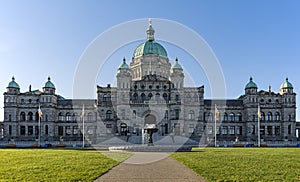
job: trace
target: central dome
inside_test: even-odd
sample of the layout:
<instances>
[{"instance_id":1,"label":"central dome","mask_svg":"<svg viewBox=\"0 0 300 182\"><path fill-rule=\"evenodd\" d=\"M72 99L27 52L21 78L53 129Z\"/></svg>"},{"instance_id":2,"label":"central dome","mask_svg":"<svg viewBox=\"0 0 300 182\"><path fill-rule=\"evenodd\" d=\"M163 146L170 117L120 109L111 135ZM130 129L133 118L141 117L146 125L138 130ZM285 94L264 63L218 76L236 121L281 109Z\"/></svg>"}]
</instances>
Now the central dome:
<instances>
[{"instance_id":1,"label":"central dome","mask_svg":"<svg viewBox=\"0 0 300 182\"><path fill-rule=\"evenodd\" d=\"M154 41L154 32L155 32L153 28L152 27L152 23L150 20L148 29L146 30L147 36L147 40L143 43L140 44L135 50L133 56L135 58L145 55L149 55L152 54L160 56L167 57L167 53L164 47L158 43Z\"/></svg>"},{"instance_id":2,"label":"central dome","mask_svg":"<svg viewBox=\"0 0 300 182\"><path fill-rule=\"evenodd\" d=\"M164 47L162 46L158 43L154 41L147 40L147 41L141 44L135 49L133 57L136 58L140 56L152 54L160 56L167 57L167 53Z\"/></svg>"}]
</instances>

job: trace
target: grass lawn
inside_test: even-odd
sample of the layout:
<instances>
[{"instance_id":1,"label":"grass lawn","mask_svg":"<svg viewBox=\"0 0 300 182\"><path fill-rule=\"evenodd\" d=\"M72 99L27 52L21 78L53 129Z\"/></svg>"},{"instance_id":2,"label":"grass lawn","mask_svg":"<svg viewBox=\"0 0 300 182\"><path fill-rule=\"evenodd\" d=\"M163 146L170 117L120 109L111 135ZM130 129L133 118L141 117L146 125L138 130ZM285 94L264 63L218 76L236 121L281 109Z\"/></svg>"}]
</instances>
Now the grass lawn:
<instances>
[{"instance_id":1,"label":"grass lawn","mask_svg":"<svg viewBox=\"0 0 300 182\"><path fill-rule=\"evenodd\" d=\"M46 149L0 149L0 181L93 181L120 162L131 155L127 153L109 154L114 158L120 160L118 161L114 160L94 150L80 150Z\"/></svg>"},{"instance_id":2,"label":"grass lawn","mask_svg":"<svg viewBox=\"0 0 300 182\"><path fill-rule=\"evenodd\" d=\"M187 166L209 181L296 181L300 180L300 148L204 148L199 150L199 152L181 153L175 153L170 156Z\"/></svg>"}]
</instances>

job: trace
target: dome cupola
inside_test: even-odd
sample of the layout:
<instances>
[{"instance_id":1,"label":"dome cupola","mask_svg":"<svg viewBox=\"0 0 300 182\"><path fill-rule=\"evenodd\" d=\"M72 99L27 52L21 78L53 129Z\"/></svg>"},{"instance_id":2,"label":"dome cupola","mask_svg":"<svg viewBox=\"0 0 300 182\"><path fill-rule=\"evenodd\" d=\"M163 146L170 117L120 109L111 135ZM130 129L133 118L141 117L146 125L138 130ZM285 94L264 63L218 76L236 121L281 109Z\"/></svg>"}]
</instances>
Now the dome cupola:
<instances>
[{"instance_id":1,"label":"dome cupola","mask_svg":"<svg viewBox=\"0 0 300 182\"><path fill-rule=\"evenodd\" d=\"M126 64L126 60L127 59L123 58L123 62L119 65L119 69L129 69L129 67L127 63Z\"/></svg>"},{"instance_id":2,"label":"dome cupola","mask_svg":"<svg viewBox=\"0 0 300 182\"><path fill-rule=\"evenodd\" d=\"M146 31L147 37L145 42L140 44L135 50L133 56L133 58L135 58L146 55L156 55L161 56L167 58L167 53L164 47L155 41L154 35L155 31L152 26L152 22L153 21L149 20L149 25Z\"/></svg>"},{"instance_id":3,"label":"dome cupola","mask_svg":"<svg viewBox=\"0 0 300 182\"><path fill-rule=\"evenodd\" d=\"M245 89L256 88L257 90L257 86L256 83L253 82L253 78L251 76L250 79L246 86L245 85Z\"/></svg>"},{"instance_id":4,"label":"dome cupola","mask_svg":"<svg viewBox=\"0 0 300 182\"><path fill-rule=\"evenodd\" d=\"M19 84L15 82L15 78L13 77L12 76L12 80L10 83L9 81L8 88L13 88L20 89Z\"/></svg>"},{"instance_id":5,"label":"dome cupola","mask_svg":"<svg viewBox=\"0 0 300 182\"><path fill-rule=\"evenodd\" d=\"M182 69L181 65L178 63L178 58L176 58L175 61L174 65L172 65L172 69Z\"/></svg>"},{"instance_id":6,"label":"dome cupola","mask_svg":"<svg viewBox=\"0 0 300 182\"><path fill-rule=\"evenodd\" d=\"M293 89L293 85L288 81L288 78L286 78L286 79L281 85L280 89L289 89L287 88Z\"/></svg>"},{"instance_id":7,"label":"dome cupola","mask_svg":"<svg viewBox=\"0 0 300 182\"><path fill-rule=\"evenodd\" d=\"M51 79L52 78L48 77L48 81L46 82L44 87L46 88L50 88L55 89L55 87L53 83L52 84Z\"/></svg>"}]
</instances>

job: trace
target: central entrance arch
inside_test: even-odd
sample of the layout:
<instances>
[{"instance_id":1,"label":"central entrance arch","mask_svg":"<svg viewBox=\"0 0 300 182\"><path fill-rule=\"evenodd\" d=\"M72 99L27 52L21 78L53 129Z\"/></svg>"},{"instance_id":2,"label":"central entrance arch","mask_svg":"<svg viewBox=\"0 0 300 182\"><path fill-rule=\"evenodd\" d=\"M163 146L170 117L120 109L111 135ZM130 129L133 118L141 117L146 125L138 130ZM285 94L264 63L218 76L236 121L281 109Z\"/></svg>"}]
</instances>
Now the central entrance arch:
<instances>
[{"instance_id":1,"label":"central entrance arch","mask_svg":"<svg viewBox=\"0 0 300 182\"><path fill-rule=\"evenodd\" d=\"M156 117L155 116L151 114L147 114L145 117L145 126L147 124L151 124L151 125L155 124L156 126Z\"/></svg>"}]
</instances>

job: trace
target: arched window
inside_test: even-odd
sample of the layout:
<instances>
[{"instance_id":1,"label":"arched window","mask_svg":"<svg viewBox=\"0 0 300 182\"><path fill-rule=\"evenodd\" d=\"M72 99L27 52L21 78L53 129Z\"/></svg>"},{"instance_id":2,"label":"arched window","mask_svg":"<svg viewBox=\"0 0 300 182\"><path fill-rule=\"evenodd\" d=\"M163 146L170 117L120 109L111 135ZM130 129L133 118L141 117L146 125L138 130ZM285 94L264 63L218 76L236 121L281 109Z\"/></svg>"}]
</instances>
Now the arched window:
<instances>
[{"instance_id":1,"label":"arched window","mask_svg":"<svg viewBox=\"0 0 300 182\"><path fill-rule=\"evenodd\" d=\"M152 93L150 93L148 94L148 98L150 101L153 96ZM150 87L150 86L149 85L149 87Z\"/></svg>"},{"instance_id":2,"label":"arched window","mask_svg":"<svg viewBox=\"0 0 300 182\"><path fill-rule=\"evenodd\" d=\"M158 93L156 93L155 98L157 100L159 100L160 96L160 94Z\"/></svg>"},{"instance_id":3,"label":"arched window","mask_svg":"<svg viewBox=\"0 0 300 182\"><path fill-rule=\"evenodd\" d=\"M189 111L188 115L188 119L192 120L193 118L194 120L194 111L192 110L190 111Z\"/></svg>"},{"instance_id":4,"label":"arched window","mask_svg":"<svg viewBox=\"0 0 300 182\"><path fill-rule=\"evenodd\" d=\"M138 99L138 95L139 94L135 93L133 95L133 100L137 101Z\"/></svg>"},{"instance_id":5,"label":"arched window","mask_svg":"<svg viewBox=\"0 0 300 182\"><path fill-rule=\"evenodd\" d=\"M265 113L263 112L261 112L261 121L265 121Z\"/></svg>"},{"instance_id":6,"label":"arched window","mask_svg":"<svg viewBox=\"0 0 300 182\"><path fill-rule=\"evenodd\" d=\"M141 100L144 101L146 100L146 96L143 92L141 95Z\"/></svg>"},{"instance_id":7,"label":"arched window","mask_svg":"<svg viewBox=\"0 0 300 182\"><path fill-rule=\"evenodd\" d=\"M105 93L103 96L103 101L106 102L108 101L108 97Z\"/></svg>"},{"instance_id":8,"label":"arched window","mask_svg":"<svg viewBox=\"0 0 300 182\"><path fill-rule=\"evenodd\" d=\"M164 92L163 97L165 101L168 101L168 95L169 94L165 93Z\"/></svg>"},{"instance_id":9,"label":"arched window","mask_svg":"<svg viewBox=\"0 0 300 182\"><path fill-rule=\"evenodd\" d=\"M275 114L275 120L278 121L280 120L280 114L281 113L277 112Z\"/></svg>"},{"instance_id":10,"label":"arched window","mask_svg":"<svg viewBox=\"0 0 300 182\"><path fill-rule=\"evenodd\" d=\"M199 101L198 96L196 93L194 96L194 102L198 102Z\"/></svg>"},{"instance_id":11,"label":"arched window","mask_svg":"<svg viewBox=\"0 0 300 182\"><path fill-rule=\"evenodd\" d=\"M179 101L180 100L179 95L176 95L175 97L175 101Z\"/></svg>"},{"instance_id":12,"label":"arched window","mask_svg":"<svg viewBox=\"0 0 300 182\"><path fill-rule=\"evenodd\" d=\"M136 119L136 110L133 110L132 117L134 119Z\"/></svg>"},{"instance_id":13,"label":"arched window","mask_svg":"<svg viewBox=\"0 0 300 182\"><path fill-rule=\"evenodd\" d=\"M68 113L66 113L66 121L69 122L71 121L71 115L68 111Z\"/></svg>"},{"instance_id":14,"label":"arched window","mask_svg":"<svg viewBox=\"0 0 300 182\"><path fill-rule=\"evenodd\" d=\"M238 121L242 121L242 114L240 113L237 114Z\"/></svg>"},{"instance_id":15,"label":"arched window","mask_svg":"<svg viewBox=\"0 0 300 182\"><path fill-rule=\"evenodd\" d=\"M28 120L31 121L33 120L33 114L34 113L30 112L28 114Z\"/></svg>"},{"instance_id":16,"label":"arched window","mask_svg":"<svg viewBox=\"0 0 300 182\"><path fill-rule=\"evenodd\" d=\"M267 119L267 121L272 121L272 113L270 112L268 112Z\"/></svg>"},{"instance_id":17,"label":"arched window","mask_svg":"<svg viewBox=\"0 0 300 182\"><path fill-rule=\"evenodd\" d=\"M106 115L106 119L112 119L113 118L112 115L112 111L111 110L107 110Z\"/></svg>"},{"instance_id":18,"label":"arched window","mask_svg":"<svg viewBox=\"0 0 300 182\"><path fill-rule=\"evenodd\" d=\"M235 114L234 113L230 113L230 121L233 122L235 121Z\"/></svg>"},{"instance_id":19,"label":"arched window","mask_svg":"<svg viewBox=\"0 0 300 182\"><path fill-rule=\"evenodd\" d=\"M64 121L64 117L62 113L59 113L58 118L59 121Z\"/></svg>"},{"instance_id":20,"label":"arched window","mask_svg":"<svg viewBox=\"0 0 300 182\"><path fill-rule=\"evenodd\" d=\"M228 121L228 114L226 113L224 113L223 117L223 121Z\"/></svg>"}]
</instances>

